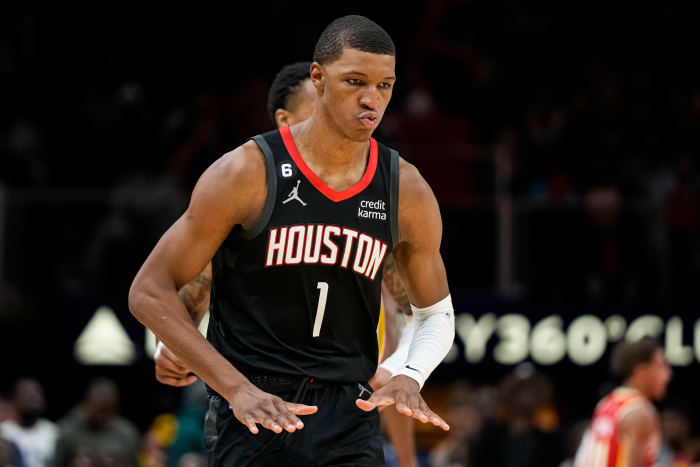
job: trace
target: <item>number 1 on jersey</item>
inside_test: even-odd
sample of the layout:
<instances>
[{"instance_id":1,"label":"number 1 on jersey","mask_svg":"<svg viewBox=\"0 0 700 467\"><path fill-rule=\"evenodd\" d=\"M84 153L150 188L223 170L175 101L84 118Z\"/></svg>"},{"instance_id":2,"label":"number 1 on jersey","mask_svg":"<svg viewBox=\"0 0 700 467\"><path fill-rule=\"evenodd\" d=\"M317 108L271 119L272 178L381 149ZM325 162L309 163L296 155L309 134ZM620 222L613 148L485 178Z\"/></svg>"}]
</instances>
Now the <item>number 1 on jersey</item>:
<instances>
[{"instance_id":1,"label":"number 1 on jersey","mask_svg":"<svg viewBox=\"0 0 700 467\"><path fill-rule=\"evenodd\" d=\"M318 282L317 287L320 291L319 298L313 330L312 337L319 337L326 305L329 286L326 282Z\"/></svg>"}]
</instances>

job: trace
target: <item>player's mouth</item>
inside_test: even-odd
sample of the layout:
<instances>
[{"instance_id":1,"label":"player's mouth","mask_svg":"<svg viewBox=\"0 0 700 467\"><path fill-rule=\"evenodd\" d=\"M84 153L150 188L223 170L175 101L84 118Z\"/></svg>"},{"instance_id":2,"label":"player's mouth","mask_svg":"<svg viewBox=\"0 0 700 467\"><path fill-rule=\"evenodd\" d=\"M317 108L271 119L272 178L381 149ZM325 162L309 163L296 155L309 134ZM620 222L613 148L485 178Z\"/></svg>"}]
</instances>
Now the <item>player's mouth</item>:
<instances>
[{"instance_id":1,"label":"player's mouth","mask_svg":"<svg viewBox=\"0 0 700 467\"><path fill-rule=\"evenodd\" d=\"M364 127L369 128L374 128L378 125L379 121L379 120L378 116L374 113L364 113L359 116L359 118Z\"/></svg>"}]
</instances>

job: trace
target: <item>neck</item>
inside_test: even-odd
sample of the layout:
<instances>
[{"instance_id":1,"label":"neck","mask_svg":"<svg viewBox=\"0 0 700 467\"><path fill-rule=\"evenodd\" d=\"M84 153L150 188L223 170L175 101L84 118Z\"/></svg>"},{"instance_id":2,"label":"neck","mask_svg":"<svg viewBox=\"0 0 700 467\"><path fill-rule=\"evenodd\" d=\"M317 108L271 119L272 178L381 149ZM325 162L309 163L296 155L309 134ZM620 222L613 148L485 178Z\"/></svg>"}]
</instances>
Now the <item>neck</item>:
<instances>
[{"instance_id":1,"label":"neck","mask_svg":"<svg viewBox=\"0 0 700 467\"><path fill-rule=\"evenodd\" d=\"M633 378L631 378L623 383L623 387L635 390L641 393L647 399L651 400L651 397L645 389L644 385L639 381Z\"/></svg>"},{"instance_id":2,"label":"neck","mask_svg":"<svg viewBox=\"0 0 700 467\"><path fill-rule=\"evenodd\" d=\"M323 114L323 110L317 106L311 118L295 126L292 131L295 141L305 161L310 167L331 170L337 169L342 170L354 166L360 161L366 161L369 150L369 137L363 141L354 141L345 136L335 124Z\"/></svg>"}]
</instances>

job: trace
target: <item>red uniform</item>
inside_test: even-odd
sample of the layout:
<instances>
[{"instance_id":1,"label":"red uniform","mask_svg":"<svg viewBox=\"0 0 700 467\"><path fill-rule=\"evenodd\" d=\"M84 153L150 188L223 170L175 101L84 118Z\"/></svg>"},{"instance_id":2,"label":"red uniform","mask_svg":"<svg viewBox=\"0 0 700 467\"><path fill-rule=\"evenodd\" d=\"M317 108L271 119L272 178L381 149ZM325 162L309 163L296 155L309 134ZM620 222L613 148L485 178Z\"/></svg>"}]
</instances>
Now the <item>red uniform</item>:
<instances>
[{"instance_id":1,"label":"red uniform","mask_svg":"<svg viewBox=\"0 0 700 467\"><path fill-rule=\"evenodd\" d=\"M574 462L574 467L625 467L627 463L627 447L619 434L619 421L636 405L645 401L644 396L634 389L626 388L618 388L605 397L598 405L591 423L582 440ZM654 446L650 446L646 458L645 466L653 466L659 445L657 441Z\"/></svg>"}]
</instances>

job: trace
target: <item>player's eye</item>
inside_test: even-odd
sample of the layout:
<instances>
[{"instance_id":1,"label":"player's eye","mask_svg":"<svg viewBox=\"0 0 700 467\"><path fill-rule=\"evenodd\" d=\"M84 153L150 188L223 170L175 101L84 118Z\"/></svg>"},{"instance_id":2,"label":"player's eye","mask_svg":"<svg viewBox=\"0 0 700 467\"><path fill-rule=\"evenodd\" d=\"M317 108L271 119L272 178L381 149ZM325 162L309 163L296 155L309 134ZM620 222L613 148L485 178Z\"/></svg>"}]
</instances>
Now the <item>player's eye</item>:
<instances>
[{"instance_id":1,"label":"player's eye","mask_svg":"<svg viewBox=\"0 0 700 467\"><path fill-rule=\"evenodd\" d=\"M345 81L352 85L360 85L361 83L362 82L358 79L352 78L348 79Z\"/></svg>"},{"instance_id":2,"label":"player's eye","mask_svg":"<svg viewBox=\"0 0 700 467\"><path fill-rule=\"evenodd\" d=\"M380 87L384 89L390 89L392 85L390 84L392 83L384 82L382 83L380 83Z\"/></svg>"}]
</instances>

